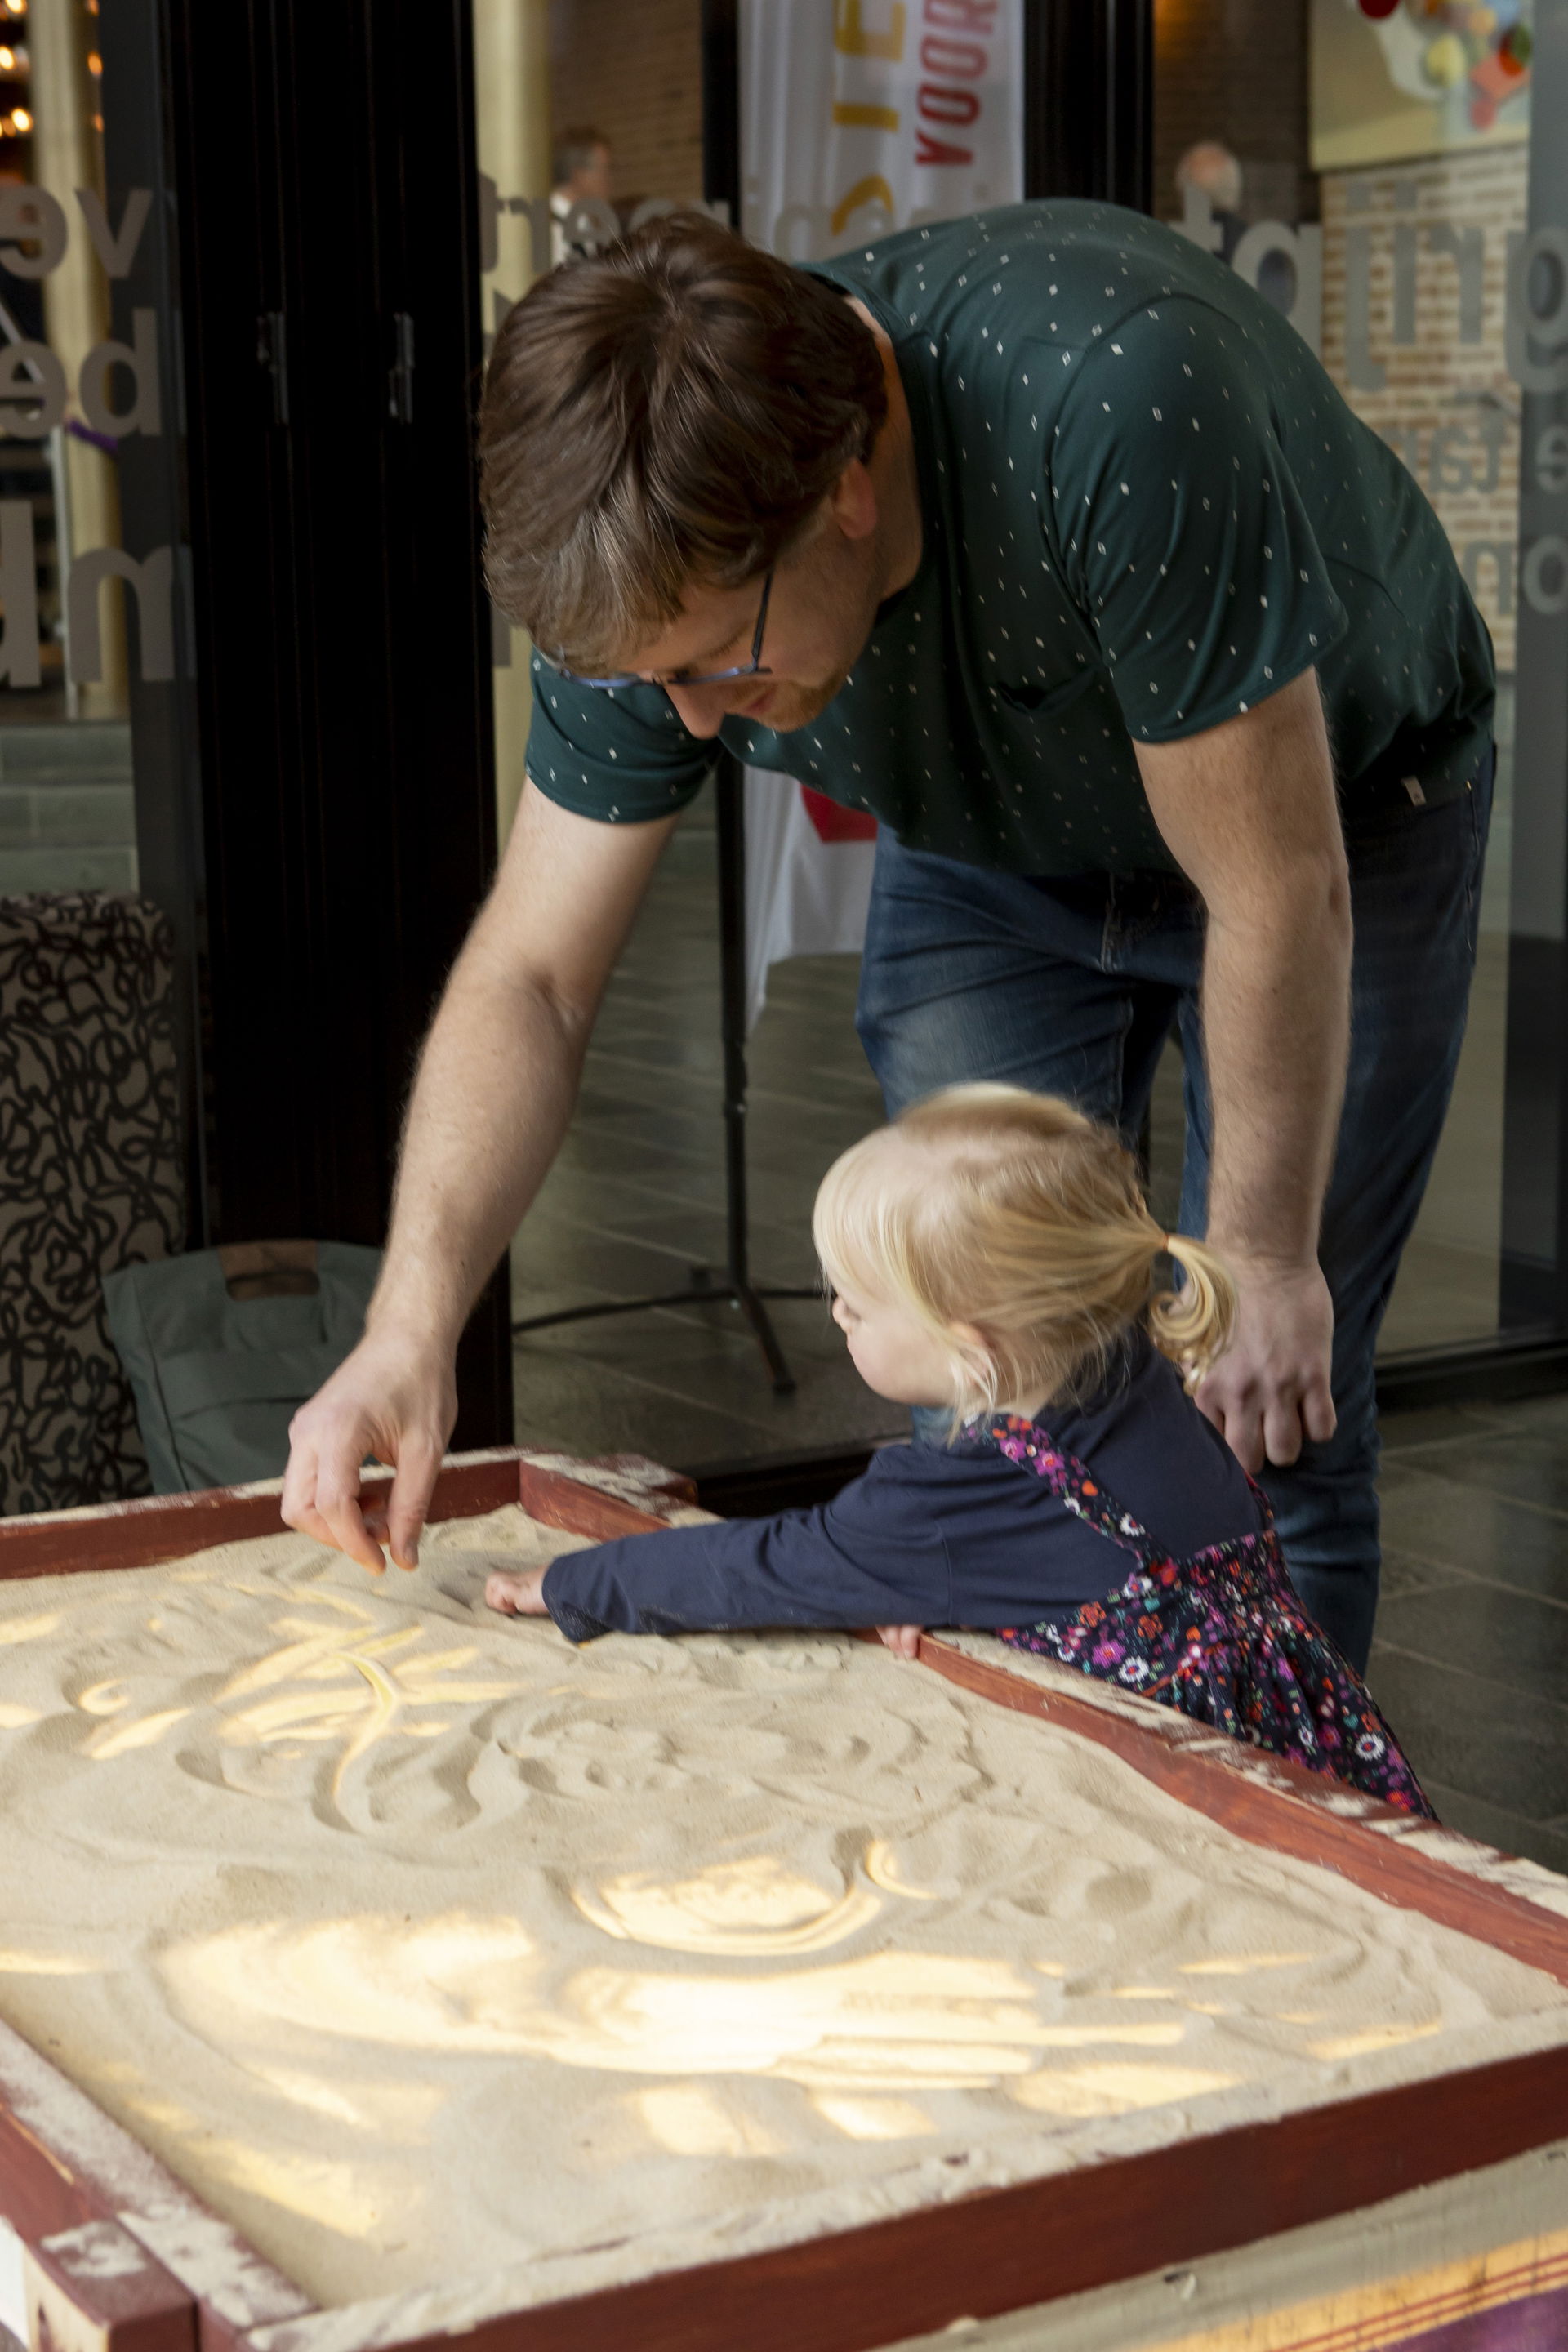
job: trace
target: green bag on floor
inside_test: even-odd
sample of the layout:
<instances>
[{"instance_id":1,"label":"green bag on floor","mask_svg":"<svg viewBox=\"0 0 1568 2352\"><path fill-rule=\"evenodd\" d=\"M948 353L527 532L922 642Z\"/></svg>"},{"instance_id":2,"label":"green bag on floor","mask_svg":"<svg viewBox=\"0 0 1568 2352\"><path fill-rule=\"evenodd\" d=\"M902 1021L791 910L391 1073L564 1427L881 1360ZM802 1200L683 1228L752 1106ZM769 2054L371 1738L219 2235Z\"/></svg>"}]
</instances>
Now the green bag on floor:
<instances>
[{"instance_id":1,"label":"green bag on floor","mask_svg":"<svg viewBox=\"0 0 1568 2352\"><path fill-rule=\"evenodd\" d=\"M230 1246L131 1266L103 1278L109 1328L132 1385L155 1493L167 1494L277 1476L287 1467L289 1422L357 1343L382 1260L379 1251L350 1244L286 1242Z\"/></svg>"}]
</instances>

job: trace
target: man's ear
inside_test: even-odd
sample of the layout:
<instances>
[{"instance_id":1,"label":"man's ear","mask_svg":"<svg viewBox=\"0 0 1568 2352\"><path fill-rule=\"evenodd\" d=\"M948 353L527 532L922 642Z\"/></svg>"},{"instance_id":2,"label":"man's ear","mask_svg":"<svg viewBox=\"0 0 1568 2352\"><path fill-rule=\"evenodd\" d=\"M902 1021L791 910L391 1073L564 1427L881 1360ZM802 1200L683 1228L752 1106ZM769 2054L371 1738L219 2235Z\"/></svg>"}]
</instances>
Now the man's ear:
<instances>
[{"instance_id":1,"label":"man's ear","mask_svg":"<svg viewBox=\"0 0 1568 2352\"><path fill-rule=\"evenodd\" d=\"M858 457L847 465L828 496L827 511L830 520L847 541L862 541L871 536L876 529L879 517L877 495L868 467Z\"/></svg>"}]
</instances>

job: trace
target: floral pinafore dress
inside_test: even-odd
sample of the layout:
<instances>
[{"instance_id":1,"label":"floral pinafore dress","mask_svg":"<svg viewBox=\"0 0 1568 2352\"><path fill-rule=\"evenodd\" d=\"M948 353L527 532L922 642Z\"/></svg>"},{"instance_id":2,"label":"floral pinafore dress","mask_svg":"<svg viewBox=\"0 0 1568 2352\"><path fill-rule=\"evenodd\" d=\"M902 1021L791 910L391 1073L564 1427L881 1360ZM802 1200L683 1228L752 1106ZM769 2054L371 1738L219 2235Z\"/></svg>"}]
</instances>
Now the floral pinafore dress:
<instances>
[{"instance_id":1,"label":"floral pinafore dress","mask_svg":"<svg viewBox=\"0 0 1568 2352\"><path fill-rule=\"evenodd\" d=\"M1301 1608L1289 1579L1267 1497L1253 1485L1265 1522L1261 1531L1215 1545L1181 1561L1165 1558L1142 1527L1103 1491L1081 1460L1060 1450L1039 1424L1009 1416L984 1432L1006 1457L1047 1482L1065 1507L1132 1556L1135 1565L1123 1584L1105 1601L1082 1606L1060 1622L1001 1630L1002 1640L1163 1704L1231 1736L1346 1782L1367 1795L1413 1814L1434 1819L1433 1810L1363 1684Z\"/></svg>"}]
</instances>

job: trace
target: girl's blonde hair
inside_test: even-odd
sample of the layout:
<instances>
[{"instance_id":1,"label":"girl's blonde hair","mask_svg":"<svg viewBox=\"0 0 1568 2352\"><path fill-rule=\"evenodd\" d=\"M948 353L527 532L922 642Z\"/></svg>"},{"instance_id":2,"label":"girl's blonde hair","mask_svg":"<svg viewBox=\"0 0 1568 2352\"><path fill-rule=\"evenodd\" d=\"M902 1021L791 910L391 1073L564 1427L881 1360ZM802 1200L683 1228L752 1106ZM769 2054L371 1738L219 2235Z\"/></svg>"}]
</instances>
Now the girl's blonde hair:
<instances>
[{"instance_id":1,"label":"girl's blonde hair","mask_svg":"<svg viewBox=\"0 0 1568 2352\"><path fill-rule=\"evenodd\" d=\"M901 1305L949 1347L957 1384L952 1427L999 1409L1089 1396L1105 1381L1116 1344L1139 1323L1194 1386L1229 1339L1236 1313L1236 1288L1221 1262L1202 1244L1163 1233L1148 1212L1133 1158L1114 1132L1058 1098L997 1084L968 1084L931 1094L845 1152L825 1176L814 1207L813 1239L829 1283ZM1172 1257L1184 1277L1180 1289L1156 1289L1161 1255ZM953 1327L968 1323L984 1334L984 1349L963 1342Z\"/></svg>"}]
</instances>

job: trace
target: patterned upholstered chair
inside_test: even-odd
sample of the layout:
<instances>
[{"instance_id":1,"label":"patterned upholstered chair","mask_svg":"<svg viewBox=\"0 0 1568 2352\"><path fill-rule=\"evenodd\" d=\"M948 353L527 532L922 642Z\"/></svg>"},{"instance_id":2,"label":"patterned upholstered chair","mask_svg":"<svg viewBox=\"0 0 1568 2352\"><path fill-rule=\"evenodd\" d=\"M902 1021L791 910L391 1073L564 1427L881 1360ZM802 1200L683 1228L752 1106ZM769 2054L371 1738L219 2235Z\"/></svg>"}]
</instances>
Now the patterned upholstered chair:
<instances>
[{"instance_id":1,"label":"patterned upholstered chair","mask_svg":"<svg viewBox=\"0 0 1568 2352\"><path fill-rule=\"evenodd\" d=\"M110 1500L150 1489L130 1386L108 1336L101 1284L105 1273L175 1252L184 1240L184 1210L176 1059L172 1016L173 940L167 919L154 906L125 895L89 892L0 899L0 1511L10 1513Z\"/></svg>"}]
</instances>

